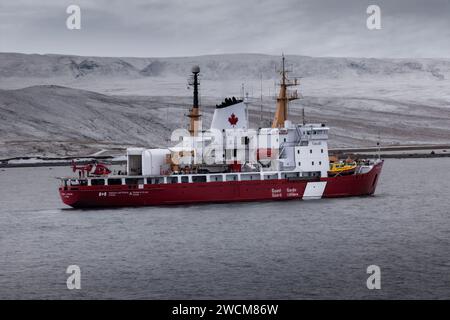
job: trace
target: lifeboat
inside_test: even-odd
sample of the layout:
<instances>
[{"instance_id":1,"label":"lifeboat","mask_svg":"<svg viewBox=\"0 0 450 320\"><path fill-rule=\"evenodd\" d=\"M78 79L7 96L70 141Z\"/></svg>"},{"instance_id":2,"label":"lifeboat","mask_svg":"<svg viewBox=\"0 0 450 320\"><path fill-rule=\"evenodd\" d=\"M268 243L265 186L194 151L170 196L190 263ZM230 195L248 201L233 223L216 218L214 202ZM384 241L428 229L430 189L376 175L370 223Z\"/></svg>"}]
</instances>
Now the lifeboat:
<instances>
[{"instance_id":1,"label":"lifeboat","mask_svg":"<svg viewBox=\"0 0 450 320\"><path fill-rule=\"evenodd\" d=\"M330 169L328 172L328 176L346 175L354 174L357 167L357 163L355 162L349 162L351 163L345 162L339 162L337 163L330 163Z\"/></svg>"}]
</instances>

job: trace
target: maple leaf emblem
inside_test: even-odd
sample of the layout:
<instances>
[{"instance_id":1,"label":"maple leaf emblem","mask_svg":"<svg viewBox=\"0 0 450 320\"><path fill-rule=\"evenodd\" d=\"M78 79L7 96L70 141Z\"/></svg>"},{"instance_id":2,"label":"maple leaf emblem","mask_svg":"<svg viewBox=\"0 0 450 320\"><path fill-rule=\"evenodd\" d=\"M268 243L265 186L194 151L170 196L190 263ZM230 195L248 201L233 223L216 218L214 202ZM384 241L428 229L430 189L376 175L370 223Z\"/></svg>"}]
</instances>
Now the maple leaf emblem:
<instances>
[{"instance_id":1,"label":"maple leaf emblem","mask_svg":"<svg viewBox=\"0 0 450 320\"><path fill-rule=\"evenodd\" d=\"M228 119L229 123L233 126L235 126L237 123L239 119L238 120L238 116L237 118L233 112L232 114Z\"/></svg>"}]
</instances>

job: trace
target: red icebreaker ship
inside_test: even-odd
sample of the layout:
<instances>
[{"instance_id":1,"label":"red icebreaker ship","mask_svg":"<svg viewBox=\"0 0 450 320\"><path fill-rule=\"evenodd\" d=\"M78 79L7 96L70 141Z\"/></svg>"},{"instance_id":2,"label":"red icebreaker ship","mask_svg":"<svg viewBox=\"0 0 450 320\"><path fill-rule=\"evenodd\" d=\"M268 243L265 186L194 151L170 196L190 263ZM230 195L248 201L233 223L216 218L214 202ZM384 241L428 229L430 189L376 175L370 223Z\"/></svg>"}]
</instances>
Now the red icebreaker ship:
<instances>
[{"instance_id":1,"label":"red icebreaker ship","mask_svg":"<svg viewBox=\"0 0 450 320\"><path fill-rule=\"evenodd\" d=\"M67 205L76 208L137 206L255 201L309 199L373 195L383 166L383 160L353 160L349 162L330 161L327 142L329 128L323 123L309 123L293 124L288 118L288 103L298 98L297 92L288 88L298 85L297 79L288 80L283 57L281 75L280 91L277 100L277 106L271 127L250 129L248 119L248 99L226 98L215 110L210 129L202 130L198 93L200 67L196 66L192 69L193 105L188 116L190 120L189 128L178 145L164 149L127 148L127 168L119 174L112 173L105 165L97 164L79 167L73 164L73 170L79 173L74 177L62 177L59 190L62 201Z\"/></svg>"}]
</instances>

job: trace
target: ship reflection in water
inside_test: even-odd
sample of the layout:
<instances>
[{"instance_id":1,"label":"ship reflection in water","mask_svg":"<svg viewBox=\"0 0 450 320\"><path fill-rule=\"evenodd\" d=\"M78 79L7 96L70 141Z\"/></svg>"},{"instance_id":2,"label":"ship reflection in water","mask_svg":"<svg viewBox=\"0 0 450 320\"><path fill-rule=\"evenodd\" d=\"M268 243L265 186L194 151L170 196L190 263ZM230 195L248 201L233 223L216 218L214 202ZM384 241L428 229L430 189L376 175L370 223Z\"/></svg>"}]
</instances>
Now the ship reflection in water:
<instances>
[{"instance_id":1,"label":"ship reflection in water","mask_svg":"<svg viewBox=\"0 0 450 320\"><path fill-rule=\"evenodd\" d=\"M209 298L213 299L244 298L278 299L323 298L450 298L449 272L450 220L448 191L450 187L450 158L426 159L386 160L375 196L307 201L265 202L182 206L81 210L66 209L54 188L54 177L63 174L68 168L24 168L0 170L0 256L0 298L130 298L177 299ZM66 268L73 263L81 267L81 290L68 290L66 286ZM366 267L373 264L380 266L382 290L368 290L366 286Z\"/></svg>"}]
</instances>

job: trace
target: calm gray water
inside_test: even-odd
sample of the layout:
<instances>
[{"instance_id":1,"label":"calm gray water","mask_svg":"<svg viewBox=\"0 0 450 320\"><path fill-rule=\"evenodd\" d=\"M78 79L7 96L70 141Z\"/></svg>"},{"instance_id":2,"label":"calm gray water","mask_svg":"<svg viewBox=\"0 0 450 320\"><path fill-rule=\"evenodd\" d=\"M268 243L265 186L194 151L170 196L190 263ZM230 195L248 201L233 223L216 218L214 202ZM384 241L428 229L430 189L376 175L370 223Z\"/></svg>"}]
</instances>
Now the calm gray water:
<instances>
[{"instance_id":1,"label":"calm gray water","mask_svg":"<svg viewBox=\"0 0 450 320\"><path fill-rule=\"evenodd\" d=\"M184 206L176 207L153 207L106 210L75 210L66 208L59 200L55 176L67 174L68 168L25 168L0 170L0 298L54 298L193 299L197 298L224 299L251 298L257 299L378 298L450 298L450 159L430 159L386 160L376 196L327 200ZM367 290L366 285L366 267L374 263L381 267L381 290ZM81 267L81 290L67 290L65 269L73 263Z\"/></svg>"}]
</instances>

